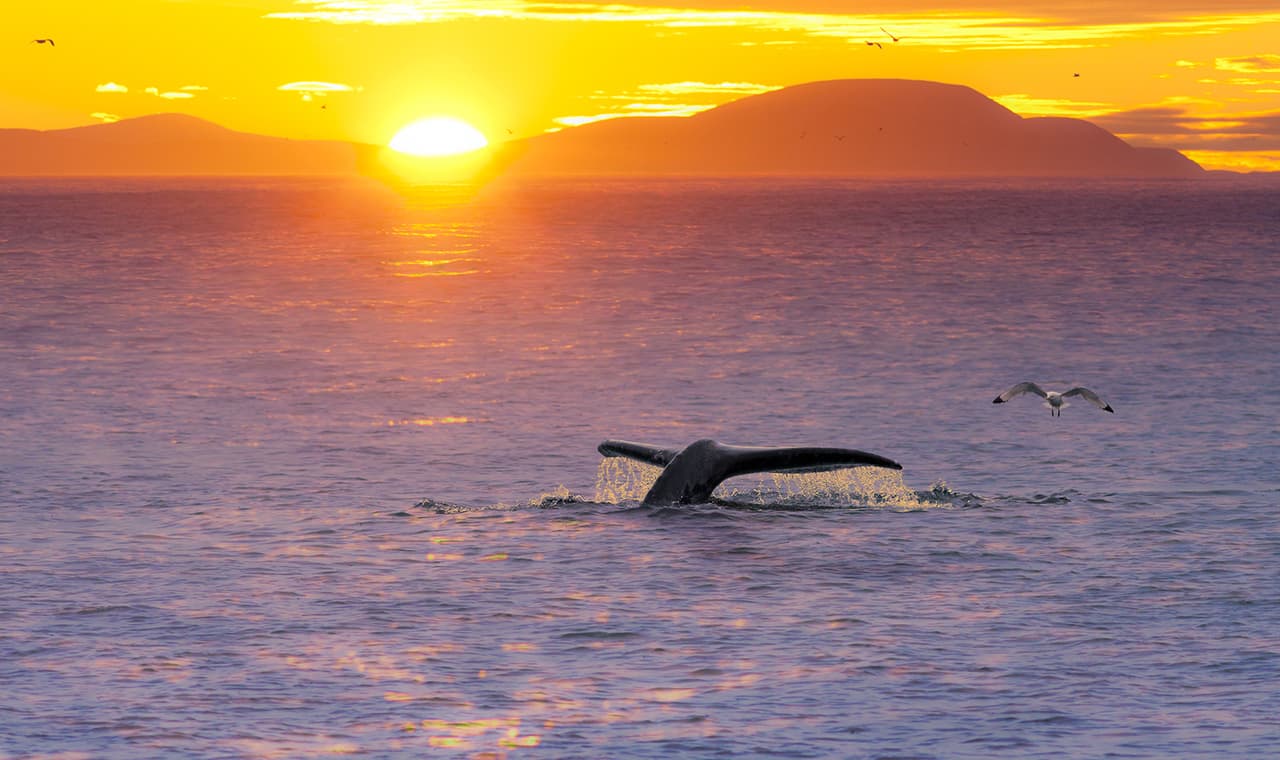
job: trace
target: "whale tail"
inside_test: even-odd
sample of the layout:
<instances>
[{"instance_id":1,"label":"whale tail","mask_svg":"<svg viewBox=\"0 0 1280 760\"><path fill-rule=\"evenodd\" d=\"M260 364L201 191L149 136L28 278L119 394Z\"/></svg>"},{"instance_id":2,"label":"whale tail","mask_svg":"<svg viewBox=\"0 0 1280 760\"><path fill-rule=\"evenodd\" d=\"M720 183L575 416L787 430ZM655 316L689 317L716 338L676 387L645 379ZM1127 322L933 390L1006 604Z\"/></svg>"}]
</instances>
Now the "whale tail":
<instances>
[{"instance_id":1,"label":"whale tail","mask_svg":"<svg viewBox=\"0 0 1280 760\"><path fill-rule=\"evenodd\" d=\"M598 452L605 457L622 457L664 468L679 454L679 449L665 449L646 444L615 440L607 440L598 445Z\"/></svg>"},{"instance_id":2,"label":"whale tail","mask_svg":"<svg viewBox=\"0 0 1280 760\"><path fill-rule=\"evenodd\" d=\"M606 440L597 449L605 457L621 456L664 468L644 499L645 504L682 504L707 502L718 485L728 478L758 472L777 472L796 473L825 471L863 466L875 466L899 470L903 469L897 462L871 453L851 449L818 447L748 447L724 445L705 438L679 450L626 441Z\"/></svg>"}]
</instances>

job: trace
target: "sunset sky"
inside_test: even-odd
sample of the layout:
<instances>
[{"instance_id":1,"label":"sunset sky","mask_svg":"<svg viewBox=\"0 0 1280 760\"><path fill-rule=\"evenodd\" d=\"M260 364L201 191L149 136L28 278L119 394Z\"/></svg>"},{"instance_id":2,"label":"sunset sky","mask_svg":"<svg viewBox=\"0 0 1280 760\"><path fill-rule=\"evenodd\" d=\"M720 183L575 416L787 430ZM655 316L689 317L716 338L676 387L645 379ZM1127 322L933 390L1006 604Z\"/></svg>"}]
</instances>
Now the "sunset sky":
<instances>
[{"instance_id":1,"label":"sunset sky","mask_svg":"<svg viewBox=\"0 0 1280 760\"><path fill-rule=\"evenodd\" d=\"M687 114L753 93L814 80L873 77L921 79L969 85L1023 115L1071 115L1090 119L1138 145L1176 147L1208 168L1280 170L1280 8L1274 0L627 0L620 3L496 0L46 0L6 6L6 41L0 49L0 127L54 129L162 112L189 113L239 130L298 138L330 138L384 144L406 123L430 115L451 115L471 122L495 142L612 116ZM56 47L31 41L51 37Z\"/></svg>"}]
</instances>

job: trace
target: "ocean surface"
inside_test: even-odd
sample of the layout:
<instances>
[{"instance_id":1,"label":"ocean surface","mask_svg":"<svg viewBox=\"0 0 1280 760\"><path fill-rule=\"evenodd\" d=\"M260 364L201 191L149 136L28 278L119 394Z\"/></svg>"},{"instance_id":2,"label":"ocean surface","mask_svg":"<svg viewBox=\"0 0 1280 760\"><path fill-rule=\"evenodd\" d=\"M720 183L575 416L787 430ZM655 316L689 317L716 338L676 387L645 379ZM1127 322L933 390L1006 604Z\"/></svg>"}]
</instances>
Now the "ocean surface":
<instances>
[{"instance_id":1,"label":"ocean surface","mask_svg":"<svg viewBox=\"0 0 1280 760\"><path fill-rule=\"evenodd\" d=\"M0 181L0 758L745 758L1262 758L1280 753L1280 191L1229 181L1145 183L566 181L398 192L364 181L75 179ZM602 461L595 447L608 437L679 447L704 437L739 444L858 447L903 462L903 469L729 480L712 505L641 507L653 469ZM998 392L1020 381L1093 388L1116 409L1111 415L1077 398L1057 417L1031 395L993 406Z\"/></svg>"}]
</instances>

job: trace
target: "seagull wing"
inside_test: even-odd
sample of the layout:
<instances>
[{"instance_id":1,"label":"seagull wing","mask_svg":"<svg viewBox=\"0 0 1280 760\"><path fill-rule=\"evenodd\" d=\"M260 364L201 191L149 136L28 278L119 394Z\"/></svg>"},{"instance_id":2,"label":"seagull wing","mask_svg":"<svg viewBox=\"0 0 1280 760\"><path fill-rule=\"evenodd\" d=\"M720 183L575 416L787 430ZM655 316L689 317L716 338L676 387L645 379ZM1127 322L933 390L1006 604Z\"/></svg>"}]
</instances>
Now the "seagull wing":
<instances>
[{"instance_id":1,"label":"seagull wing","mask_svg":"<svg viewBox=\"0 0 1280 760\"><path fill-rule=\"evenodd\" d=\"M1003 403L1008 401L1014 397L1028 392L1033 393L1043 398L1047 398L1047 393L1039 386L1036 383L1028 381L1015 385L1004 392L994 399L992 403Z\"/></svg>"},{"instance_id":2,"label":"seagull wing","mask_svg":"<svg viewBox=\"0 0 1280 760\"><path fill-rule=\"evenodd\" d=\"M1080 396L1087 400L1104 411L1114 413L1114 409L1093 391L1087 388L1081 387L1075 387L1063 393L1063 397L1074 396Z\"/></svg>"}]
</instances>

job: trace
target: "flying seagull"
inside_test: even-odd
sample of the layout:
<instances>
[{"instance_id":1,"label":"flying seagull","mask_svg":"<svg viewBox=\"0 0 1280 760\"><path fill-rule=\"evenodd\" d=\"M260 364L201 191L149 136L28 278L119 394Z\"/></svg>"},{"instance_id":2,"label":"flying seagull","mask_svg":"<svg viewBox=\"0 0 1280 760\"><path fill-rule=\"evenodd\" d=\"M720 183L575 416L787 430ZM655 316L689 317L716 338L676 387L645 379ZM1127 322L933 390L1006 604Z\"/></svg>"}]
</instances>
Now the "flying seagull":
<instances>
[{"instance_id":1,"label":"flying seagull","mask_svg":"<svg viewBox=\"0 0 1280 760\"><path fill-rule=\"evenodd\" d=\"M883 32L890 37L893 42L897 43L900 39L892 34L882 27L880 28Z\"/></svg>"},{"instance_id":2,"label":"flying seagull","mask_svg":"<svg viewBox=\"0 0 1280 760\"><path fill-rule=\"evenodd\" d=\"M51 38L32 39L32 44L48 44L52 47L56 47L55 41Z\"/></svg>"},{"instance_id":3,"label":"flying seagull","mask_svg":"<svg viewBox=\"0 0 1280 760\"><path fill-rule=\"evenodd\" d=\"M868 46L874 46L878 48L883 49L883 45L879 42L871 41L867 41L864 43Z\"/></svg>"},{"instance_id":4,"label":"flying seagull","mask_svg":"<svg viewBox=\"0 0 1280 760\"><path fill-rule=\"evenodd\" d=\"M994 399L992 403L1004 403L1016 396L1026 393L1032 393L1046 399L1051 411L1051 415L1060 416L1062 407L1066 405L1065 398L1079 395L1104 411L1114 413L1114 409L1094 392L1088 388L1080 387L1075 387L1064 392L1046 391L1035 383L1030 381L1020 383L1008 389Z\"/></svg>"}]
</instances>

